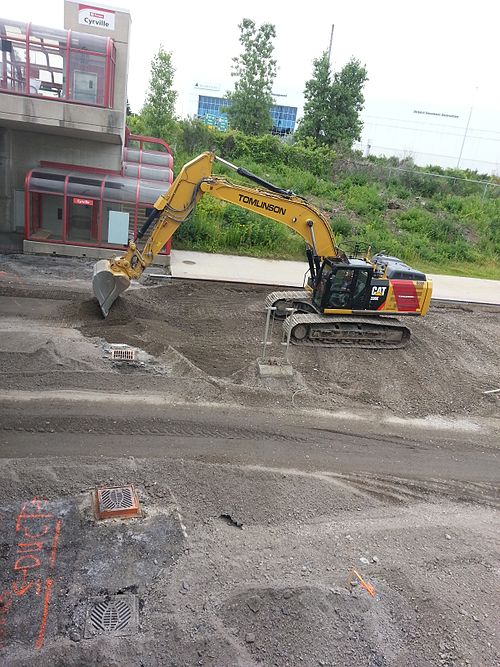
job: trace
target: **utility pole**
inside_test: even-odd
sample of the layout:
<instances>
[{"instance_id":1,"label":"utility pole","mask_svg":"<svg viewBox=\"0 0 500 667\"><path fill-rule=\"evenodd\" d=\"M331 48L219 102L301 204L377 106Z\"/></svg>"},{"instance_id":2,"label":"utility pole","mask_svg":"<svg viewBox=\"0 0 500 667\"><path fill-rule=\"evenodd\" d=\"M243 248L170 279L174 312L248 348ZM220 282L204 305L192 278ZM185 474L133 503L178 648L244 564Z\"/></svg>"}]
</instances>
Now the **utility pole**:
<instances>
[{"instance_id":1,"label":"utility pole","mask_svg":"<svg viewBox=\"0 0 500 667\"><path fill-rule=\"evenodd\" d=\"M332 24L331 31L330 42L329 47L328 58L329 64L331 61L331 56L333 40L334 28L334 24Z\"/></svg>"},{"instance_id":2,"label":"utility pole","mask_svg":"<svg viewBox=\"0 0 500 667\"><path fill-rule=\"evenodd\" d=\"M473 108L475 99L478 89L476 86L475 90L470 109L468 118L460 151L458 158L457 165L457 169L459 168L463 150L465 143L473 110Z\"/></svg>"}]
</instances>

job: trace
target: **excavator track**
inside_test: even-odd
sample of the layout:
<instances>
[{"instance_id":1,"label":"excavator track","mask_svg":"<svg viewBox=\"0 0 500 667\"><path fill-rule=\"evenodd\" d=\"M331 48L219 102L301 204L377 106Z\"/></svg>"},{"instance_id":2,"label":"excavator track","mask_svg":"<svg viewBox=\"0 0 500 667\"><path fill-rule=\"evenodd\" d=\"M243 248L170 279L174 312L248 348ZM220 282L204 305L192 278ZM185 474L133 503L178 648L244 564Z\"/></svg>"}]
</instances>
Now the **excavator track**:
<instances>
[{"instance_id":1,"label":"excavator track","mask_svg":"<svg viewBox=\"0 0 500 667\"><path fill-rule=\"evenodd\" d=\"M299 345L323 347L334 347L338 346L374 349L386 349L403 348L408 344L410 337L410 330L394 318L376 316L372 317L340 316L333 315L327 316L316 314L295 313L284 320L283 329L286 336L290 335L290 339L293 344Z\"/></svg>"},{"instance_id":2,"label":"excavator track","mask_svg":"<svg viewBox=\"0 0 500 667\"><path fill-rule=\"evenodd\" d=\"M311 303L311 293L305 290L290 290L286 291L276 291L268 294L265 300L265 308L276 307L275 316L278 319L284 319L287 315L285 308L293 308L300 311L314 313L314 309Z\"/></svg>"}]
</instances>

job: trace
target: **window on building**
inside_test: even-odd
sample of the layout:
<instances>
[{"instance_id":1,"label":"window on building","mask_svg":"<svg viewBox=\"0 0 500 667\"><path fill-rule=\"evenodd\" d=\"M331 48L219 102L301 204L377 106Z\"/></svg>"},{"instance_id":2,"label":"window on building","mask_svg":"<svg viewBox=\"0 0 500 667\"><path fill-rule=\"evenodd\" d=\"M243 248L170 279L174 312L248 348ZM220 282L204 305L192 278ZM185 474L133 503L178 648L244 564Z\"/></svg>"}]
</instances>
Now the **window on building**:
<instances>
[{"instance_id":1,"label":"window on building","mask_svg":"<svg viewBox=\"0 0 500 667\"><path fill-rule=\"evenodd\" d=\"M224 110L230 105L230 101L224 98L199 95L198 100L198 108L197 115L206 124L225 131L228 127L228 122L227 115ZM297 107L278 105L271 106L271 116L273 125L272 129L272 133L278 135L286 135L294 132L297 115Z\"/></svg>"},{"instance_id":2,"label":"window on building","mask_svg":"<svg viewBox=\"0 0 500 667\"><path fill-rule=\"evenodd\" d=\"M274 105L271 110L271 114L273 125L272 133L278 135L284 135L292 133L294 131L295 127L297 112L297 108L293 107L278 105Z\"/></svg>"},{"instance_id":3,"label":"window on building","mask_svg":"<svg viewBox=\"0 0 500 667\"><path fill-rule=\"evenodd\" d=\"M113 104L114 78L116 55L115 45L111 38L55 29L0 19L0 91L18 94L51 98L97 106L112 108Z\"/></svg>"},{"instance_id":4,"label":"window on building","mask_svg":"<svg viewBox=\"0 0 500 667\"><path fill-rule=\"evenodd\" d=\"M63 240L63 219L64 199L63 195L53 195L48 193L32 192L29 194L30 200L31 222L30 220L31 232L30 238L33 240L44 241L52 240L59 241Z\"/></svg>"}]
</instances>

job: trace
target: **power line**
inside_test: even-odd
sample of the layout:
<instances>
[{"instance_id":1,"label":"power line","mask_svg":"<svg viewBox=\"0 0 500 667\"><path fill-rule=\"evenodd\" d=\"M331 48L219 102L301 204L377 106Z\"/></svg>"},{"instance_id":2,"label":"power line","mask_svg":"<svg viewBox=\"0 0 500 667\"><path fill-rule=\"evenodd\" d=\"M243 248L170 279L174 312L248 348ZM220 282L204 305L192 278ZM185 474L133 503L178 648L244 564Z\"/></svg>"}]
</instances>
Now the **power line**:
<instances>
[{"instance_id":1,"label":"power line","mask_svg":"<svg viewBox=\"0 0 500 667\"><path fill-rule=\"evenodd\" d=\"M370 144L370 148L373 149L389 151L394 151L393 155L396 153L405 153L411 155L422 155L432 157L444 158L456 161L456 155L450 155L436 154L428 152L418 151L402 148L378 146ZM481 160L473 158L466 158L466 161L471 162L493 165L497 168L500 166L498 162ZM358 144L359 148L364 148L364 146L360 141Z\"/></svg>"},{"instance_id":2,"label":"power line","mask_svg":"<svg viewBox=\"0 0 500 667\"><path fill-rule=\"evenodd\" d=\"M399 122L408 123L414 123L420 126L425 125L430 125L435 127L444 128L464 129L465 128L460 128L450 124L445 124L431 123L426 121L418 120L407 119L387 117L374 115L370 114L363 114L363 118L373 118L382 120ZM500 134L500 130L487 129L475 128L470 128L469 127L470 131L483 132L489 132L493 134Z\"/></svg>"},{"instance_id":3,"label":"power line","mask_svg":"<svg viewBox=\"0 0 500 667\"><path fill-rule=\"evenodd\" d=\"M367 122L366 125L372 127L383 127L393 129L399 129L414 132L416 131L442 135L449 136L461 137L464 136L460 133L445 132L423 128L413 127L407 127L396 125L385 124L379 123ZM500 142L500 138L484 137L478 137L467 134L467 137L470 139L484 140L492 142Z\"/></svg>"}]
</instances>

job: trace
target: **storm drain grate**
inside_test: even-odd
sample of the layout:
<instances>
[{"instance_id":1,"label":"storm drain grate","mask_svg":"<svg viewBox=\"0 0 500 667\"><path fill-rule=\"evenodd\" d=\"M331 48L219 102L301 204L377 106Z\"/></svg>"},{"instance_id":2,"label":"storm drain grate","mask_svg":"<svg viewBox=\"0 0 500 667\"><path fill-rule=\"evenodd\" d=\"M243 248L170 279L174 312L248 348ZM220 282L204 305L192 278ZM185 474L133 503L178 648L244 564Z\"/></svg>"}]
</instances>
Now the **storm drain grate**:
<instances>
[{"instance_id":1,"label":"storm drain grate","mask_svg":"<svg viewBox=\"0 0 500 667\"><path fill-rule=\"evenodd\" d=\"M136 354L137 350L133 348L127 348L123 348L111 349L111 359L115 361L136 361Z\"/></svg>"},{"instance_id":2,"label":"storm drain grate","mask_svg":"<svg viewBox=\"0 0 500 667\"><path fill-rule=\"evenodd\" d=\"M111 634L119 636L129 635L138 631L138 610L137 599L135 595L116 595L106 597L93 599L88 602L87 615L85 627L85 637L89 638L99 634Z\"/></svg>"},{"instance_id":3,"label":"storm drain grate","mask_svg":"<svg viewBox=\"0 0 500 667\"><path fill-rule=\"evenodd\" d=\"M127 486L125 487L118 487L97 489L96 493L97 515L99 519L114 518L123 518L137 516L139 515L140 509L138 498L133 486Z\"/></svg>"}]
</instances>

